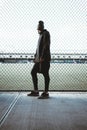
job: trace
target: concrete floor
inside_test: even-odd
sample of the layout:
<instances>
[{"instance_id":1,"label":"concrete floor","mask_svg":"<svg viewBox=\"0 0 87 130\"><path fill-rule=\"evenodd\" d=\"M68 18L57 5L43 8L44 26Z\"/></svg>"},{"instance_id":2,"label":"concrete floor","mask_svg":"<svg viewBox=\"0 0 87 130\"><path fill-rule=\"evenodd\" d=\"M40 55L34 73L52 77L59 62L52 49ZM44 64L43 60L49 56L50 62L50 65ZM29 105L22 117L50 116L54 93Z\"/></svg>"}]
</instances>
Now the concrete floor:
<instances>
[{"instance_id":1,"label":"concrete floor","mask_svg":"<svg viewBox=\"0 0 87 130\"><path fill-rule=\"evenodd\" d=\"M83 92L78 93L76 92L50 92L50 98L48 99L37 99L37 97L27 97L27 92L22 93L14 92L0 92L0 130L87 130L87 93L85 92L81 93Z\"/></svg>"}]
</instances>

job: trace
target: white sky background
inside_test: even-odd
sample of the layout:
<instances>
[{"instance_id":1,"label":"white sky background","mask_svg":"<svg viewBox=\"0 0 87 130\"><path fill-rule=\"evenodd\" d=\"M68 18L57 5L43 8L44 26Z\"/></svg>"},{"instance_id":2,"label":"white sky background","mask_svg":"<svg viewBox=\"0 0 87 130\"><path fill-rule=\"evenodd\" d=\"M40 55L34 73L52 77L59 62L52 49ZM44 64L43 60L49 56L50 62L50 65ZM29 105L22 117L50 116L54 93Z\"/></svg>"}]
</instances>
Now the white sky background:
<instances>
[{"instance_id":1,"label":"white sky background","mask_svg":"<svg viewBox=\"0 0 87 130\"><path fill-rule=\"evenodd\" d=\"M87 51L87 4L87 0L0 0L0 52L29 52L27 53L35 52L36 50L38 40L37 25L39 20L43 20L45 25L45 28L50 32L51 38L51 52L58 52L56 53L63 52L69 52L67 53L75 52L79 52L86 53Z\"/></svg>"}]
</instances>

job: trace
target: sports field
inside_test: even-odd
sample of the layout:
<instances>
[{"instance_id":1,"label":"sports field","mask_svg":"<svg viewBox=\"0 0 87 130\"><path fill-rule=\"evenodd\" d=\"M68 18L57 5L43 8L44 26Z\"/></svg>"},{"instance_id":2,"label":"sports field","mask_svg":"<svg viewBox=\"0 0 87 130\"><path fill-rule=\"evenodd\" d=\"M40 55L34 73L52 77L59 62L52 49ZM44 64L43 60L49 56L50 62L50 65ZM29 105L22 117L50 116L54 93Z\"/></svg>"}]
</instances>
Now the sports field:
<instances>
[{"instance_id":1,"label":"sports field","mask_svg":"<svg viewBox=\"0 0 87 130\"><path fill-rule=\"evenodd\" d=\"M50 90L87 90L87 64L65 64L51 63L50 70ZM0 90L31 90L33 89L33 85L31 75L31 70L33 66L33 63L20 63L16 64L12 63L13 64L9 63L10 64L4 63L6 64L1 63L0 66ZM44 79L42 74L38 74L38 82L39 90L43 90L44 88Z\"/></svg>"}]
</instances>

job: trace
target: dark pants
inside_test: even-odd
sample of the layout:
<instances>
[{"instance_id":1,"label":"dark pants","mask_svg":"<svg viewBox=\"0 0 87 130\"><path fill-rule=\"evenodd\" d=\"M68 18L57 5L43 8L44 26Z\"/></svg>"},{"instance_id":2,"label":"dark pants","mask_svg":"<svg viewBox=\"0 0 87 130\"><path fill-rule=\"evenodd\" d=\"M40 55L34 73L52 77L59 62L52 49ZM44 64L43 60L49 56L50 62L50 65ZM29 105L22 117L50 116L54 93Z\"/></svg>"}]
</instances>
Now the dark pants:
<instances>
[{"instance_id":1,"label":"dark pants","mask_svg":"<svg viewBox=\"0 0 87 130\"><path fill-rule=\"evenodd\" d=\"M35 63L31 72L33 82L34 88L34 90L38 90L38 82L37 73L42 73L44 77L45 83L45 90L47 93L49 89L49 85L50 79L49 74L50 62L43 62L41 63Z\"/></svg>"}]
</instances>

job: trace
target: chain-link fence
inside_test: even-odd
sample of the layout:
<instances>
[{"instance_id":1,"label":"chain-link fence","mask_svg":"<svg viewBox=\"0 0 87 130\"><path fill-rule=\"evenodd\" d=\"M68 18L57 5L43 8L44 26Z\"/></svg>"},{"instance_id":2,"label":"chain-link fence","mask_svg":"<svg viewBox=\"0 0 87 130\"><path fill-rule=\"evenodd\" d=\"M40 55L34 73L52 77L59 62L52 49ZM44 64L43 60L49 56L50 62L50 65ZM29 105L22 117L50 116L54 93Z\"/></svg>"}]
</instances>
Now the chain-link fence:
<instances>
[{"instance_id":1,"label":"chain-link fence","mask_svg":"<svg viewBox=\"0 0 87 130\"><path fill-rule=\"evenodd\" d=\"M32 62L33 56L36 50L37 43L38 37L37 28L37 24L39 20L43 20L45 24L45 26L50 33L51 35L51 51L52 58L50 66L50 90L87 90L87 36L86 15L87 11L86 9L87 5L87 1L85 0L53 0L55 1L49 0L1 0L0 3L0 90L32 90L33 88L32 78L31 75L31 71L34 63ZM43 75L39 74L38 75L38 86L39 90L43 90L44 88L44 80ZM31 57L29 58L28 52L30 54L31 52ZM57 54L60 50L61 54ZM55 55L52 55L54 53L55 51Z\"/></svg>"},{"instance_id":2,"label":"chain-link fence","mask_svg":"<svg viewBox=\"0 0 87 130\"><path fill-rule=\"evenodd\" d=\"M79 90L84 91L82 90L87 90L87 60L84 55L83 59L81 59L81 55L78 55L77 59L72 59L72 57L70 58L70 55L68 55L69 58L66 60L67 57L67 54L65 59L64 55L57 55L55 59L55 55L53 55L50 65L50 90L73 90ZM7 54L5 59L5 55L4 54L4 58L1 58L0 69L0 90L32 90L33 88L32 78L31 75L31 71L34 64L32 61L33 58L27 58L29 57L33 57L33 55L29 56L28 57L25 53L25 56L19 55L18 55L18 59L15 53L12 57L11 53L10 55ZM44 88L44 78L42 74L37 74L38 78L38 86L39 90L43 90ZM61 58L58 59L59 56L62 58L60 59ZM75 58L75 54L74 56L73 58ZM79 56L80 58L80 59L78 58ZM20 59L19 57L20 56Z\"/></svg>"}]
</instances>

